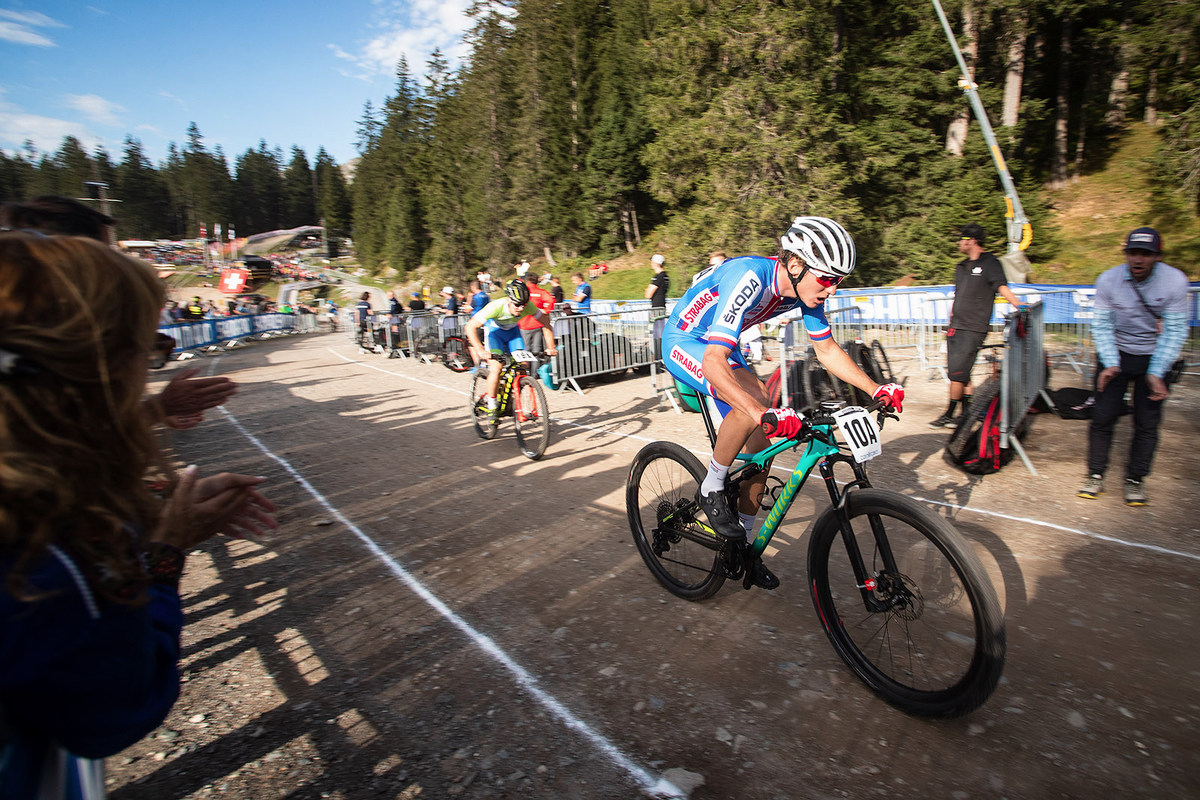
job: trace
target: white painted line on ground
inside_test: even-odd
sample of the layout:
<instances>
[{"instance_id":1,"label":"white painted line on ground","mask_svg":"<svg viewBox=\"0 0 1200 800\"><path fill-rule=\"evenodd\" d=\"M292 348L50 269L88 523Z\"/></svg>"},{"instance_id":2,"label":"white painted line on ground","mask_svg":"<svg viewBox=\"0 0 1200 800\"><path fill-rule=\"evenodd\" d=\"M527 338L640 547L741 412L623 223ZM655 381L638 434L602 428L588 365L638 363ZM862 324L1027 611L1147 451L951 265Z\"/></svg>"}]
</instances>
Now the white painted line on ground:
<instances>
[{"instance_id":1,"label":"white painted line on ground","mask_svg":"<svg viewBox=\"0 0 1200 800\"><path fill-rule=\"evenodd\" d=\"M998 512L959 506L951 503L913 496L914 499L934 505L963 510L1016 522L1040 525L1047 528L1077 535L1083 537L1139 549L1143 549L1165 555L1171 555L1200 561L1200 554L1174 550L1150 544L1125 540L1097 533L1067 527L1035 519L1014 516Z\"/></svg>"},{"instance_id":2,"label":"white painted line on ground","mask_svg":"<svg viewBox=\"0 0 1200 800\"><path fill-rule=\"evenodd\" d=\"M920 497L914 495L913 499L935 505L966 512L1034 525L1108 543L1199 561L1200 554L1185 552L1140 542L1126 540L1089 531L1072 528L1032 518L1017 517L989 510L957 505L952 503ZM380 369L364 362L349 359L333 350L328 350L336 356L351 363L379 371L391 375L460 394L469 394L460 390L431 383L403 374ZM645 437L617 432L600 427L581 424L551 417L555 423L618 437L648 442L655 441ZM773 466L772 469L787 473L792 472L788 468ZM702 455L706 458L711 451L693 451L698 455Z\"/></svg>"},{"instance_id":3,"label":"white painted line on ground","mask_svg":"<svg viewBox=\"0 0 1200 800\"><path fill-rule=\"evenodd\" d=\"M585 737L606 757L636 781L644 794L659 800L686 800L687 794L663 778L657 778L641 768L598 732L574 715L554 697L539 687L537 679L515 661L490 638L477 630L454 612L335 507L287 461L270 450L221 405L220 410L230 424L251 442L266 456L277 463L330 514L354 534L397 578L479 647L512 673L519 685L565 725Z\"/></svg>"}]
</instances>

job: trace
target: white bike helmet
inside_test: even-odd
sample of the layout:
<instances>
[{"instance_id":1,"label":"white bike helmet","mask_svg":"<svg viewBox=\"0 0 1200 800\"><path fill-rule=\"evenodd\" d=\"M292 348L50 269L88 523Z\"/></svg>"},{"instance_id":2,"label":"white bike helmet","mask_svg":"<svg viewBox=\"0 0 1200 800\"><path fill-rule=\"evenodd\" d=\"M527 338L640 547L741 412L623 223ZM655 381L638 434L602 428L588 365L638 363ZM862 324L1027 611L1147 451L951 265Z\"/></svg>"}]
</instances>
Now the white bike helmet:
<instances>
[{"instance_id":1,"label":"white bike helmet","mask_svg":"<svg viewBox=\"0 0 1200 800\"><path fill-rule=\"evenodd\" d=\"M780 240L782 250L795 254L803 260L806 266L817 271L844 277L850 274L855 268L856 255L854 243L849 233L838 222L822 217L801 216L794 219L790 227Z\"/></svg>"}]
</instances>

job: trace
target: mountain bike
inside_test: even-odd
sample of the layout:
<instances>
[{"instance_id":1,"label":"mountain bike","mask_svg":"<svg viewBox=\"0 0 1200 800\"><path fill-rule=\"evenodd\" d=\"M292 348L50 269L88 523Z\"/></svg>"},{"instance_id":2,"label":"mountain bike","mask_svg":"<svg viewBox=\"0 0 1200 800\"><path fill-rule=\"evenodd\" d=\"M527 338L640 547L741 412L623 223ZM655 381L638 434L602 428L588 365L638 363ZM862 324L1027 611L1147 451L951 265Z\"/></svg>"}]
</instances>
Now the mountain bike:
<instances>
[{"instance_id":1,"label":"mountain bike","mask_svg":"<svg viewBox=\"0 0 1200 800\"><path fill-rule=\"evenodd\" d=\"M887 415L878 401L864 408L831 401L820 403L796 439L782 439L759 454L740 454L727 482L726 498L735 503L741 482L770 469L771 460L782 452L807 445L788 480L770 476L763 506L770 510L753 542L728 540L712 530L697 503L697 490L707 470L693 454L673 442L653 442L636 455L628 476L626 498L628 519L638 551L658 583L679 597L697 602L715 595L728 578L751 588L751 565L773 538L800 488L815 467L829 492L830 504L814 521L808 543L808 584L817 617L835 651L868 687L887 702L913 715L940 718L963 716L983 704L994 691L1003 670L1006 649L1004 621L996 594L977 556L950 523L905 495L871 486L864 463L881 452L880 427ZM854 477L840 490L833 476L836 465L849 465ZM716 436L706 404L702 404L711 442Z\"/></svg>"},{"instance_id":2,"label":"mountain bike","mask_svg":"<svg viewBox=\"0 0 1200 800\"><path fill-rule=\"evenodd\" d=\"M490 412L486 406L487 362L482 362L472 382L471 405L472 420L476 433L482 438L490 440L497 437L499 418L511 415L515 420L517 440L523 454L534 461L544 454L550 435L549 410L541 384L530 374L536 367L530 368L529 364L537 365L539 359L531 353L523 350L507 354L493 354L502 364L495 412Z\"/></svg>"}]
</instances>

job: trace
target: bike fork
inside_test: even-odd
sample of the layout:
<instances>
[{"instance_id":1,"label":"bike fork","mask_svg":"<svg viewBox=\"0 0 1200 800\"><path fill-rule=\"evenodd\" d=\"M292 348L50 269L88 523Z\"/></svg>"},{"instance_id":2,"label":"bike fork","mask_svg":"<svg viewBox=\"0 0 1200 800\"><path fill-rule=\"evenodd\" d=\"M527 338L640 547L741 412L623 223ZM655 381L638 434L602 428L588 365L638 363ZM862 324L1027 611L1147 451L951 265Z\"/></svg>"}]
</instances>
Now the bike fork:
<instances>
[{"instance_id":1,"label":"bike fork","mask_svg":"<svg viewBox=\"0 0 1200 800\"><path fill-rule=\"evenodd\" d=\"M846 501L851 490L855 487L869 487L870 483L861 464L851 462L856 479L839 490L833 474L833 463L829 458L820 463L819 469L830 496L848 556L854 573L856 586L859 590L866 608L870 612L881 612L887 610L887 606L880 601L875 593L877 586L877 575L868 569L852 525ZM877 515L868 515L876 552L882 559L885 572L898 574L890 545L880 519Z\"/></svg>"}]
</instances>

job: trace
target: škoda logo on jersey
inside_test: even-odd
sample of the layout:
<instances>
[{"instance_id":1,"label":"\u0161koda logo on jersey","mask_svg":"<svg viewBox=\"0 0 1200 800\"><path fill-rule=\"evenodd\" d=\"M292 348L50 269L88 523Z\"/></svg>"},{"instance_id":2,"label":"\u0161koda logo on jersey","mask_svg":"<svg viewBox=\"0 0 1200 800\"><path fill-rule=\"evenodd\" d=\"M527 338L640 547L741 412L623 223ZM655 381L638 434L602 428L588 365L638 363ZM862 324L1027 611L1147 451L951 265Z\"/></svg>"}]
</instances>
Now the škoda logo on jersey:
<instances>
[{"instance_id":1,"label":"\u0161koda logo on jersey","mask_svg":"<svg viewBox=\"0 0 1200 800\"><path fill-rule=\"evenodd\" d=\"M672 349L670 358L673 362L681 366L699 382L704 385L704 378L701 365L693 359L684 351L677 346Z\"/></svg>"},{"instance_id":2,"label":"\u0161koda logo on jersey","mask_svg":"<svg viewBox=\"0 0 1200 800\"><path fill-rule=\"evenodd\" d=\"M757 277L754 273L748 273L735 289L735 294L722 319L726 325L732 327L736 325L740 316L748 303L757 296L761 288L761 284Z\"/></svg>"},{"instance_id":3,"label":"\u0161koda logo on jersey","mask_svg":"<svg viewBox=\"0 0 1200 800\"><path fill-rule=\"evenodd\" d=\"M718 298L718 291L715 287L704 291L694 298L690 304L684 309L680 316L680 328L685 331L689 330L697 325L705 310L710 306L715 303Z\"/></svg>"}]
</instances>

